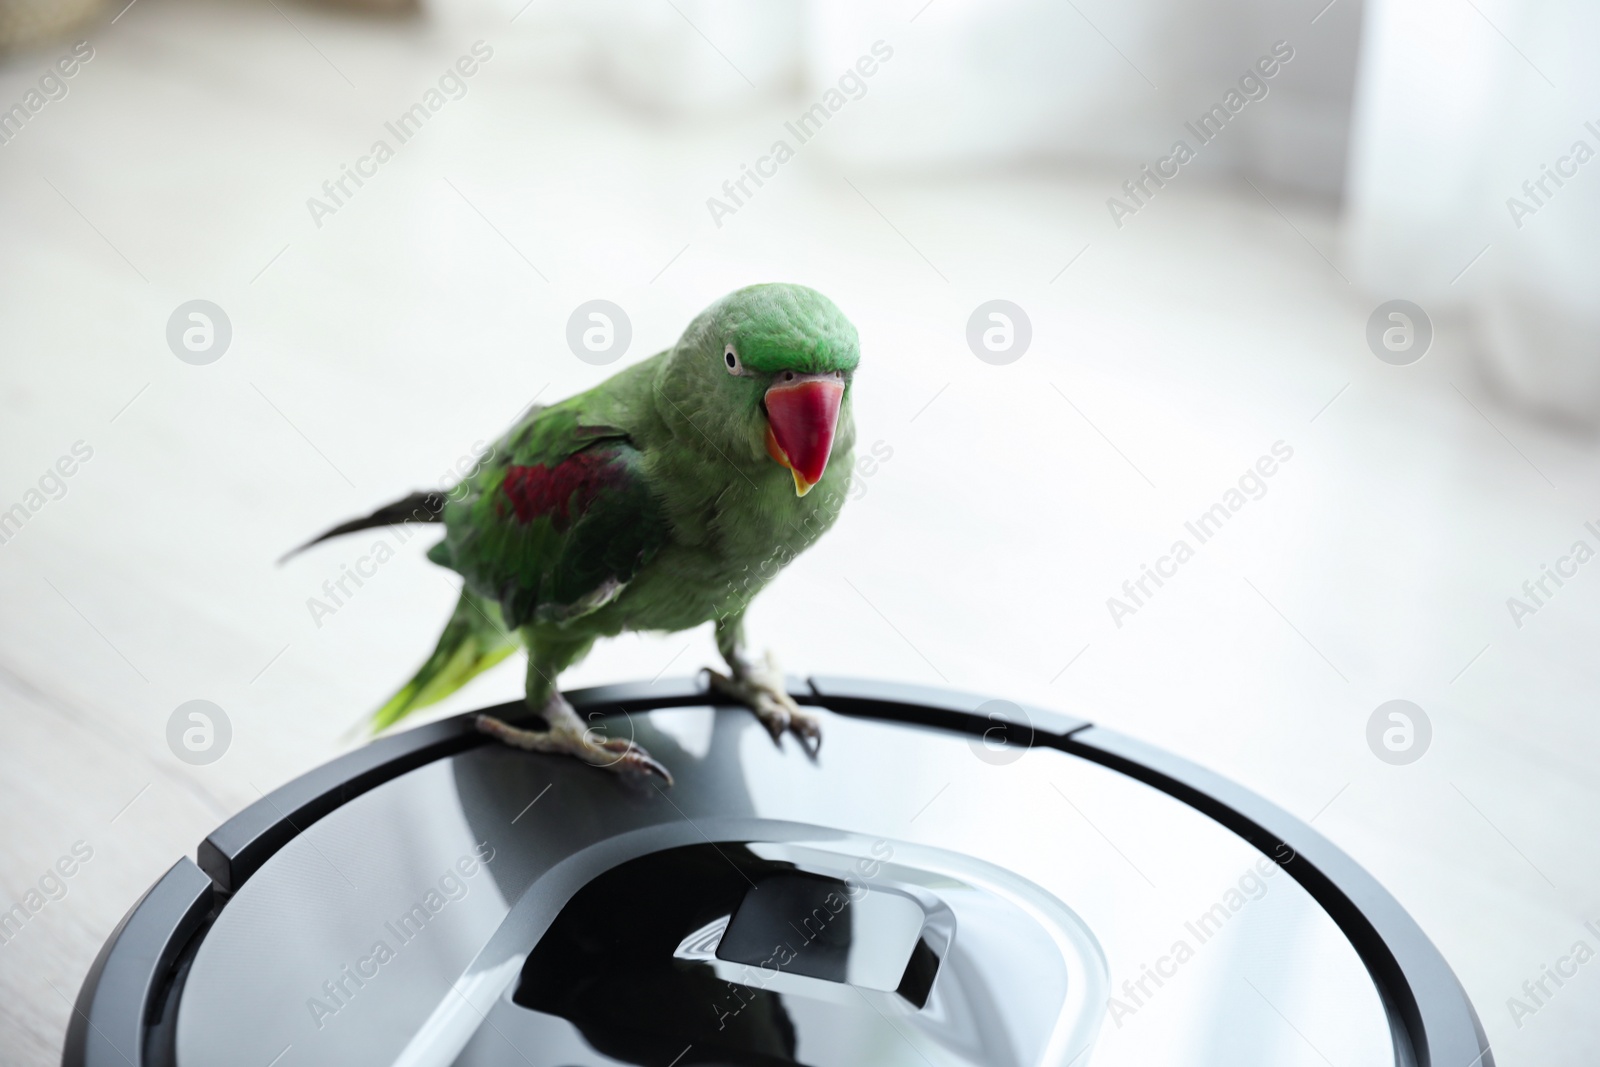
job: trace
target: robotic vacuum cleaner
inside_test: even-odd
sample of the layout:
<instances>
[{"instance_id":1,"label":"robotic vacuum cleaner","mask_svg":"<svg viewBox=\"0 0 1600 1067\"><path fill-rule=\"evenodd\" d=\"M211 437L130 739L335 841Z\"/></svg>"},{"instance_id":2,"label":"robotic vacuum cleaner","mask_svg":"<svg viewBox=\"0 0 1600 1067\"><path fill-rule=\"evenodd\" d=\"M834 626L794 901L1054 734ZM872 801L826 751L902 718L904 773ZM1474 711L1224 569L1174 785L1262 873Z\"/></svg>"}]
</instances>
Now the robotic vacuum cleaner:
<instances>
[{"instance_id":1,"label":"robotic vacuum cleaner","mask_svg":"<svg viewBox=\"0 0 1600 1067\"><path fill-rule=\"evenodd\" d=\"M1158 749L1059 713L949 692L818 677L790 689L823 718L825 743L814 761L690 680L596 688L567 695L597 731L635 738L673 770L677 784L634 787L568 758L541 757L487 742L467 714L383 738L286 784L222 825L144 894L102 948L81 989L64 1050L64 1067L561 1067L809 1064L815 1067L1097 1067L1210 1064L1490 1067L1493 1061L1472 1005L1424 932L1374 879L1306 824L1225 779Z\"/></svg>"}]
</instances>

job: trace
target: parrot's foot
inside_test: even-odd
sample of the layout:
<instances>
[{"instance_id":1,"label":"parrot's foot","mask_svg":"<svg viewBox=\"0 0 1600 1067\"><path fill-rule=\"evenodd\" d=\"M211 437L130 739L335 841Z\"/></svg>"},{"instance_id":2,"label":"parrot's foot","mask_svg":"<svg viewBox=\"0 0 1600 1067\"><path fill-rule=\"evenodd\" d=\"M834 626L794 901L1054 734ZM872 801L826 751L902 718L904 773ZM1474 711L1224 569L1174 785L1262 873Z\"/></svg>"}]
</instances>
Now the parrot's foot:
<instances>
[{"instance_id":1,"label":"parrot's foot","mask_svg":"<svg viewBox=\"0 0 1600 1067\"><path fill-rule=\"evenodd\" d=\"M787 693L782 674L769 651L763 664L736 669L731 677L708 668L710 688L749 707L777 743L786 732L794 734L808 753L814 756L821 745L821 728L817 718L802 710Z\"/></svg>"},{"instance_id":2,"label":"parrot's foot","mask_svg":"<svg viewBox=\"0 0 1600 1067\"><path fill-rule=\"evenodd\" d=\"M557 694L539 711L549 725L544 732L520 728L488 715L478 715L474 723L479 731L509 746L536 752L573 756L592 766L611 771L636 782L647 781L651 775L657 775L669 786L674 783L671 774L641 746L629 739L617 738L603 739L586 725L567 701Z\"/></svg>"}]
</instances>

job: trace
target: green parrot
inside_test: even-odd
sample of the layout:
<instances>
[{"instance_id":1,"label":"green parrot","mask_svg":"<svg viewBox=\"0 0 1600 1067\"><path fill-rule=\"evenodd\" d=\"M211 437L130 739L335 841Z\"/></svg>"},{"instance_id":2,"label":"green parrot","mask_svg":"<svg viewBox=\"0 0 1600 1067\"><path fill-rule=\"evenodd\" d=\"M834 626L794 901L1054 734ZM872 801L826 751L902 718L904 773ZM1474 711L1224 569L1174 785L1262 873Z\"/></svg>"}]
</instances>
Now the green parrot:
<instances>
[{"instance_id":1,"label":"green parrot","mask_svg":"<svg viewBox=\"0 0 1600 1067\"><path fill-rule=\"evenodd\" d=\"M480 714L477 729L507 744L537 752L567 754L639 780L671 774L636 742L590 731L558 689L560 673L583 658L597 639L629 631L680 631L711 621L728 673L709 671L714 690L751 708L777 742L789 731L812 753L820 742L820 726L790 699L772 655L755 661L746 652L743 619L750 601L780 569L834 524L848 490L854 437L850 387L860 357L856 329L828 298L794 284L765 284L735 291L696 316L675 345L564 401L528 411L457 486L437 493L417 493L325 532L303 548L343 533L405 522L443 522L445 536L427 555L464 578L460 599L433 653L410 680L372 716L375 732L450 694L524 644L528 655L526 703L548 726L534 731Z\"/></svg>"}]
</instances>

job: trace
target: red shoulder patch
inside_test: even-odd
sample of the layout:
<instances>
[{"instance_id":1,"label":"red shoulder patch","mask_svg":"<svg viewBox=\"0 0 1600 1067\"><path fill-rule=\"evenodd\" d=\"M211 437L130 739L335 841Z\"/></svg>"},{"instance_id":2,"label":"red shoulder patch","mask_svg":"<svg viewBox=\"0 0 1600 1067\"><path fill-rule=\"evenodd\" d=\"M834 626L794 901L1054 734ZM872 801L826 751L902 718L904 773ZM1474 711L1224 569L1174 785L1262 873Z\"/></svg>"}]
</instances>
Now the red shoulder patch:
<instances>
[{"instance_id":1,"label":"red shoulder patch","mask_svg":"<svg viewBox=\"0 0 1600 1067\"><path fill-rule=\"evenodd\" d=\"M509 466L501 486L503 503L509 503L518 521L527 523L541 517L549 518L558 531L563 532L569 527L574 516L581 516L599 493L619 480L622 472L613 464L617 457L611 450L587 450L575 454L555 465Z\"/></svg>"}]
</instances>

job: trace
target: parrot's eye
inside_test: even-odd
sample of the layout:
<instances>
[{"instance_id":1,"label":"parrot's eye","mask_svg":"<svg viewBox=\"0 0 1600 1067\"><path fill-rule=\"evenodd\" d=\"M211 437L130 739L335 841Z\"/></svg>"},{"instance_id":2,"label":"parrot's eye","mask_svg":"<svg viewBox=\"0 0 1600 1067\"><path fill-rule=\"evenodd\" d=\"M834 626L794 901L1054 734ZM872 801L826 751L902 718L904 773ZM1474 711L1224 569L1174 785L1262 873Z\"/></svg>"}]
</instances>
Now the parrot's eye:
<instances>
[{"instance_id":1,"label":"parrot's eye","mask_svg":"<svg viewBox=\"0 0 1600 1067\"><path fill-rule=\"evenodd\" d=\"M731 343L726 346L724 356L724 363L729 372L733 374L737 374L741 373L742 369L740 360L734 347Z\"/></svg>"}]
</instances>

